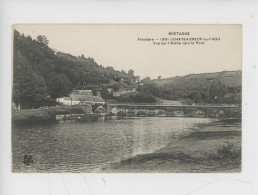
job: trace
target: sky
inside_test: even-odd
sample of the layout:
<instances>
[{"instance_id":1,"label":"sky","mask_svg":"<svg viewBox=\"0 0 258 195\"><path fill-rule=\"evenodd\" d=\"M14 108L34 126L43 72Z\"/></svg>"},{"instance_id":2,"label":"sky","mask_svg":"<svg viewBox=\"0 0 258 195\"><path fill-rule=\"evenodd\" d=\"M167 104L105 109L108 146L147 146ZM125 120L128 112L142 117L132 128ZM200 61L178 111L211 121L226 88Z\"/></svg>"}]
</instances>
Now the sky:
<instances>
[{"instance_id":1,"label":"sky","mask_svg":"<svg viewBox=\"0 0 258 195\"><path fill-rule=\"evenodd\" d=\"M13 28L24 34L35 38L39 35L45 35L49 41L49 47L56 50L76 56L92 57L99 65L103 65L104 67L111 66L118 70L126 70L133 69L135 74L143 78L148 76L154 79L160 76L163 78L199 73L238 70L242 69L242 25L197 25L145 24L130 25L116 24L112 25L104 24L87 25L87 24L70 25L52 24L51 25L43 24L38 25L34 24L25 25L14 25ZM209 40L202 44L203 40L193 40L189 41L189 38L204 38ZM151 41L139 41L139 37L141 40L147 38L155 40ZM211 41L210 38L219 38L219 41ZM190 42L190 44L182 44L182 42ZM161 40L166 37L168 41ZM163 43L166 45L158 45L158 43ZM188 40L182 40L182 38L188 38ZM181 45L175 44L180 41Z\"/></svg>"}]
</instances>

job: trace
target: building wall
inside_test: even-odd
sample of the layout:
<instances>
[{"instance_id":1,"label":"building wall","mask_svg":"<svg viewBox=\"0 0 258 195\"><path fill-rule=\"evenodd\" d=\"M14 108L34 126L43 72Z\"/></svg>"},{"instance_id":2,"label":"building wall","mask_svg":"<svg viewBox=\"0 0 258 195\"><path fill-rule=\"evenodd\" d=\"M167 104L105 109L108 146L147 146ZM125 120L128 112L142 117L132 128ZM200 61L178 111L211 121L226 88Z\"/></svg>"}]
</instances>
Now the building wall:
<instances>
[{"instance_id":1,"label":"building wall","mask_svg":"<svg viewBox=\"0 0 258 195\"><path fill-rule=\"evenodd\" d=\"M136 88L131 88L133 89L125 89L118 91L114 91L112 92L113 96L118 97L122 95L128 94L132 93L136 91Z\"/></svg>"}]
</instances>

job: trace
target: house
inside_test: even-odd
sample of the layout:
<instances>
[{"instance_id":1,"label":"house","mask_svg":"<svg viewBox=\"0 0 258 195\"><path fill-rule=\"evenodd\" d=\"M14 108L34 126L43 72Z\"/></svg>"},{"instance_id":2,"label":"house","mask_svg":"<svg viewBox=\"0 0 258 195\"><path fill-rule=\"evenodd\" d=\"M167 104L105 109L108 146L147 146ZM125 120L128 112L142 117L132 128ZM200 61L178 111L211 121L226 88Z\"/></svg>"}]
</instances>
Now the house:
<instances>
[{"instance_id":1,"label":"house","mask_svg":"<svg viewBox=\"0 0 258 195\"><path fill-rule=\"evenodd\" d=\"M85 96L83 97L79 96L77 97L71 98L73 103L75 104L73 105L78 104L97 104L104 105L106 102L99 96Z\"/></svg>"},{"instance_id":2,"label":"house","mask_svg":"<svg viewBox=\"0 0 258 195\"><path fill-rule=\"evenodd\" d=\"M57 101L58 102L64 105L73 105L72 99L69 97L61 97L63 98L58 98Z\"/></svg>"}]
</instances>

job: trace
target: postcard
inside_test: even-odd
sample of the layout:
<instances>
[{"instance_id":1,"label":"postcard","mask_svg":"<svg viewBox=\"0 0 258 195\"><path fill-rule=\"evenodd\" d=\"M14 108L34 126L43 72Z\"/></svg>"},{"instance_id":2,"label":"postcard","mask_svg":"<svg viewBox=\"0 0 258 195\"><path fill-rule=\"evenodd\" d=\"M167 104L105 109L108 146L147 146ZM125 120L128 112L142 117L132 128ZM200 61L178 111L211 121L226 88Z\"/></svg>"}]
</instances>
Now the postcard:
<instances>
[{"instance_id":1,"label":"postcard","mask_svg":"<svg viewBox=\"0 0 258 195\"><path fill-rule=\"evenodd\" d=\"M13 29L13 74L12 97L12 171L16 173L183 173L241 173L242 158L242 24L183 24L77 24L14 24Z\"/></svg>"}]
</instances>

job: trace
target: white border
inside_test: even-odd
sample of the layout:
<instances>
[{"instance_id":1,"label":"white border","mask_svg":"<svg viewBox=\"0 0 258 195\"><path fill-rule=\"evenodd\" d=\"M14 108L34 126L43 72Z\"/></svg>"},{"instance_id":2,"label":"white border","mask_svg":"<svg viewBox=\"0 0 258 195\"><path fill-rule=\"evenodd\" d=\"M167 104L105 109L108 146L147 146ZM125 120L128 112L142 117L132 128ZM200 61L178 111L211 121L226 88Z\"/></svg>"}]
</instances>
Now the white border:
<instances>
[{"instance_id":1,"label":"white border","mask_svg":"<svg viewBox=\"0 0 258 195\"><path fill-rule=\"evenodd\" d=\"M232 194L236 195L249 194L258 194L258 155L257 149L258 145L258 131L256 125L258 106L258 71L258 27L257 23L258 13L258 4L254 1L226 1L222 0L214 1L202 1L198 0L186 1L121 1L117 0L87 1L80 0L72 1L51 0L43 1L21 0L0 0L0 31L1 35L0 44L1 53L0 60L0 87L1 91L0 104L1 115L0 120L1 127L0 132L0 194L7 195L11 194L15 195L68 194L120 194L202 194ZM11 26L21 23L112 23L135 23L208 24L243 24L243 30L243 152L243 164L242 173L236 174L82 174L11 174L11 132L10 128L11 82Z\"/></svg>"}]
</instances>

